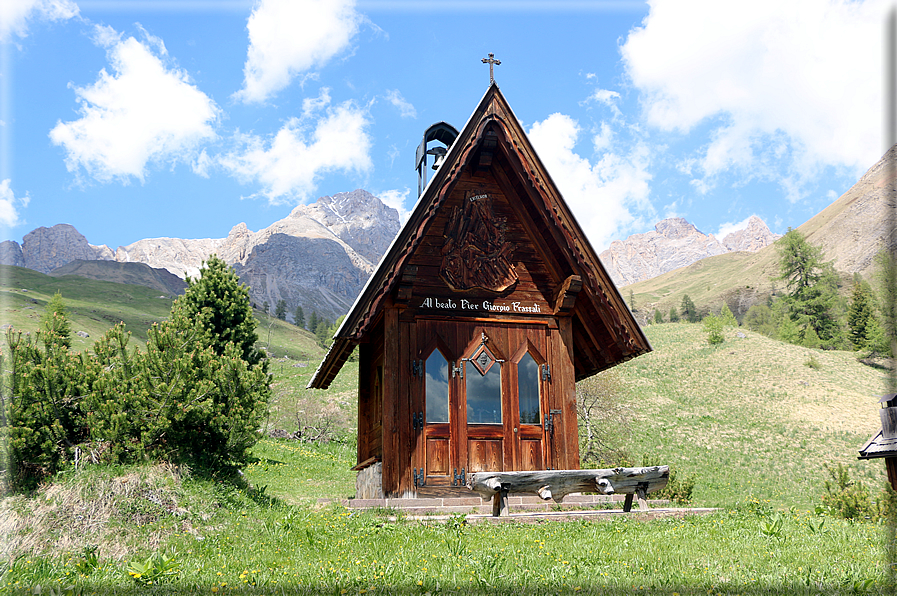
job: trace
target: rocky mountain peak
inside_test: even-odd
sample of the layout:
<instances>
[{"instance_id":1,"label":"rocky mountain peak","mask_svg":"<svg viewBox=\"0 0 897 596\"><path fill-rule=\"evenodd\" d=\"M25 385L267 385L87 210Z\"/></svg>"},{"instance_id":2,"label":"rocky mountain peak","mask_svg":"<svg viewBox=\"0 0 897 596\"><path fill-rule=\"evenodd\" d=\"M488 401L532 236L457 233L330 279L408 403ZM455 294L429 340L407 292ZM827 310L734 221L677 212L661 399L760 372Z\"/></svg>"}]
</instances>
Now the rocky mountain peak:
<instances>
[{"instance_id":1,"label":"rocky mountain peak","mask_svg":"<svg viewBox=\"0 0 897 596\"><path fill-rule=\"evenodd\" d=\"M692 235L701 234L694 225L683 218L679 217L673 217L662 220L655 225L655 229L657 233L666 238L673 239L680 239Z\"/></svg>"},{"instance_id":2,"label":"rocky mountain peak","mask_svg":"<svg viewBox=\"0 0 897 596\"><path fill-rule=\"evenodd\" d=\"M69 224L59 224L50 228L38 228L25 236L22 245L12 241L0 242L0 262L49 273L74 261L116 261L120 263L142 263L154 268L166 270L180 278L197 276L202 263L215 253L235 269L243 282L249 286L251 299L258 305L268 302L272 308L280 299L287 302L288 312L292 313L297 305L333 320L345 313L400 229L398 211L388 207L372 194L360 189L323 197L311 205L298 206L286 217L257 232L251 231L245 223L236 224L225 238L211 239L150 238L141 240L113 251L107 247L90 245L85 237ZM82 263L73 273L80 275L92 270L92 275L122 275L140 268L91 267Z\"/></svg>"},{"instance_id":3,"label":"rocky mountain peak","mask_svg":"<svg viewBox=\"0 0 897 596\"><path fill-rule=\"evenodd\" d=\"M734 251L746 251L755 252L775 241L779 236L771 233L765 223L759 217L753 216L745 229L728 234L721 243L711 234L703 234L691 223L680 217L667 218L657 223L654 230L646 233L632 235L624 241L614 241L599 257L613 280L619 287L652 278L672 270L689 265L704 258Z\"/></svg>"},{"instance_id":4,"label":"rocky mountain peak","mask_svg":"<svg viewBox=\"0 0 897 596\"><path fill-rule=\"evenodd\" d=\"M746 228L727 234L722 240L722 244L731 252L741 251L755 252L776 241L781 235L773 234L763 220L753 214L749 219Z\"/></svg>"},{"instance_id":5,"label":"rocky mountain peak","mask_svg":"<svg viewBox=\"0 0 897 596\"><path fill-rule=\"evenodd\" d=\"M49 228L45 227L36 228L24 236L21 248L24 266L43 273L47 273L74 260L107 260L112 254L109 248L105 246L94 247L88 243L87 239L70 224L58 224Z\"/></svg>"}]
</instances>

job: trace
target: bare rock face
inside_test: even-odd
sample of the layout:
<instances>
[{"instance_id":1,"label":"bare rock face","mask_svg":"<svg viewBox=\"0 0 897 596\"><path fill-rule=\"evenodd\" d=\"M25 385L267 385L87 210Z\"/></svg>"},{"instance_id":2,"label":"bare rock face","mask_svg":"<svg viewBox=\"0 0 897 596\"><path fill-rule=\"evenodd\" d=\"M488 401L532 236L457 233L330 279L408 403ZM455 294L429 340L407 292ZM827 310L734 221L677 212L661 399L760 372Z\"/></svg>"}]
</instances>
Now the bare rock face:
<instances>
[{"instance_id":1,"label":"bare rock face","mask_svg":"<svg viewBox=\"0 0 897 596\"><path fill-rule=\"evenodd\" d=\"M654 231L631 236L624 241L614 241L599 257L613 280L618 286L622 286L649 279L707 257L724 253L728 250L712 235L703 234L683 218L669 218L657 223Z\"/></svg>"},{"instance_id":2,"label":"bare rock face","mask_svg":"<svg viewBox=\"0 0 897 596\"><path fill-rule=\"evenodd\" d=\"M309 313L313 310L332 320L346 313L400 228L398 213L363 189L321 198L312 205L296 207L289 216L257 232L250 231L244 222L235 225L226 238L193 240L162 238L141 240L116 251L115 260L122 262L139 262L169 271L180 277L197 277L202 264L211 254L215 254L232 266L250 290L250 298L258 307L267 302L272 311L277 302L285 299L290 315L299 304Z\"/></svg>"},{"instance_id":3,"label":"bare rock face","mask_svg":"<svg viewBox=\"0 0 897 596\"><path fill-rule=\"evenodd\" d=\"M21 267L25 267L24 257L20 245L14 241L7 240L0 243L0 264L16 266Z\"/></svg>"},{"instance_id":4,"label":"bare rock face","mask_svg":"<svg viewBox=\"0 0 897 596\"><path fill-rule=\"evenodd\" d=\"M683 218L669 218L656 223L654 231L630 236L624 241L614 241L599 257L613 280L619 287L653 278L666 272L690 265L704 258L730 252L742 251L755 252L774 242L780 236L772 233L759 217L752 215L746 228L729 234L720 242L711 234L704 234Z\"/></svg>"},{"instance_id":5,"label":"bare rock face","mask_svg":"<svg viewBox=\"0 0 897 596\"><path fill-rule=\"evenodd\" d=\"M308 206L297 206L289 217L308 217L321 223L352 248L360 255L375 264L386 251L400 229L396 210L388 207L378 199L366 191L359 189L348 193L338 193L332 196L321 197L316 203Z\"/></svg>"},{"instance_id":6,"label":"bare rock face","mask_svg":"<svg viewBox=\"0 0 897 596\"><path fill-rule=\"evenodd\" d=\"M134 262L143 263L155 268L163 268L182 278L198 276L201 265L211 255L217 253L222 241L217 239L196 239L155 238L141 240L124 247L119 247L115 252L115 260L119 262Z\"/></svg>"},{"instance_id":7,"label":"bare rock face","mask_svg":"<svg viewBox=\"0 0 897 596\"><path fill-rule=\"evenodd\" d=\"M726 247L728 251L735 252L742 251L751 252L755 252L775 242L781 235L772 233L762 219L754 215L749 218L747 227L743 229L727 234L722 240L722 244Z\"/></svg>"},{"instance_id":8,"label":"bare rock face","mask_svg":"<svg viewBox=\"0 0 897 596\"><path fill-rule=\"evenodd\" d=\"M44 273L48 273L53 270L74 260L103 260L109 253L108 247L103 246L95 247L89 244L84 236L69 224L57 224L50 228L41 227L34 230L25 235L21 248L25 267Z\"/></svg>"}]
</instances>

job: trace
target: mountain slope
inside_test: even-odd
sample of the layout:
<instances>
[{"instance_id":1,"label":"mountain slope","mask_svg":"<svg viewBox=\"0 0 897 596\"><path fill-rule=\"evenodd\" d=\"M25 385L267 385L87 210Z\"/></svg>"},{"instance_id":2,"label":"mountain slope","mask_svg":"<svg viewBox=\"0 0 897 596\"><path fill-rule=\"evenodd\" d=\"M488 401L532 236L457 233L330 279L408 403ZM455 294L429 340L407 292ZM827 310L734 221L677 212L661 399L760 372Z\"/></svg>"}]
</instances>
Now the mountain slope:
<instances>
[{"instance_id":1,"label":"mountain slope","mask_svg":"<svg viewBox=\"0 0 897 596\"><path fill-rule=\"evenodd\" d=\"M184 280L164 269L153 268L143 263L121 263L113 261L75 260L50 272L50 277L60 277L72 275L95 280L108 281L118 283L143 286L157 290L163 294L176 295L184 293L187 286Z\"/></svg>"},{"instance_id":2,"label":"mountain slope","mask_svg":"<svg viewBox=\"0 0 897 596\"><path fill-rule=\"evenodd\" d=\"M874 272L874 257L882 248L897 249L897 237L889 215L894 211L895 197L893 172L897 161L897 145L894 146L852 187L824 210L797 228L811 243L822 246L825 261L830 259L846 284L855 272L870 280ZM657 308L666 318L672 306L679 307L683 295L688 294L702 312L718 311L724 301L737 316L742 316L750 306L784 290L784 284L779 279L779 257L776 245L772 244L754 253L730 253L713 256L654 278L629 285L626 289L632 291L642 321L647 320Z\"/></svg>"}]
</instances>

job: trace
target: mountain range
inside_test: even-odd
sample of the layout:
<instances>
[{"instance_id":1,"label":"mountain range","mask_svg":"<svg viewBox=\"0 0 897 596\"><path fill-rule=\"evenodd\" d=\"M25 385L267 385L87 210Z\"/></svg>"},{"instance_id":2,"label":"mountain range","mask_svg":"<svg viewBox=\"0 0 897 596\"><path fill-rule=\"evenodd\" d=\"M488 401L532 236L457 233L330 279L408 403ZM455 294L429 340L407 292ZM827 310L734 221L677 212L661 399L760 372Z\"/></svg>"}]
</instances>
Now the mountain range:
<instances>
[{"instance_id":1,"label":"mountain range","mask_svg":"<svg viewBox=\"0 0 897 596\"><path fill-rule=\"evenodd\" d=\"M773 243L781 235L773 234L765 223L758 216L751 216L745 228L728 234L720 241L713 236L702 233L695 226L684 219L677 217L664 219L655 225L655 230L630 236L624 241L614 240L608 249L600 253L599 257L616 285L623 286L650 279L667 272L683 267L707 257L738 251L755 252Z\"/></svg>"},{"instance_id":2,"label":"mountain range","mask_svg":"<svg viewBox=\"0 0 897 596\"><path fill-rule=\"evenodd\" d=\"M105 245L93 245L70 224L38 228L26 234L21 245L13 241L0 242L0 263L24 267L48 274L72 274L99 279L123 281L126 271L121 264L142 264L169 274L142 272L131 266L130 275L151 279L151 283L142 283L175 294L179 285L170 278L196 277L204 260L214 253L234 268L242 282L249 286L251 299L258 307L267 302L272 310L279 300L285 300L289 314L300 304L309 314L312 310L332 320L346 313L399 229L399 213L366 191L359 190L322 197L312 204L297 206L288 216L257 232L250 231L244 223L234 226L226 238L216 239L155 238L142 240L113 250Z\"/></svg>"},{"instance_id":3,"label":"mountain range","mask_svg":"<svg viewBox=\"0 0 897 596\"><path fill-rule=\"evenodd\" d=\"M37 228L25 236L21 245L12 241L0 242L0 264L16 265L56 276L71 275L149 286L169 294L181 293L186 286L184 278L197 275L204 259L215 253L233 267L243 282L250 287L250 297L257 307L267 302L271 308L283 299L290 314L299 306L332 320L346 313L401 227L398 212L362 189L319 198L314 204L297 206L290 215L255 233L243 223L234 226L225 239L152 238L114 249L104 245L92 245L73 226L66 224ZM750 305L777 292L777 252L773 245L777 237L759 217L753 216L744 228L718 239L681 218L668 218L657 223L654 230L614 242L599 255L613 280L637 296L642 314L658 309L664 314L687 292L698 305L710 309L724 302L740 317ZM797 229L812 243L821 247L824 255L845 276L855 273L871 278L875 255L883 248L897 249L894 221L897 145L893 146L850 190Z\"/></svg>"}]
</instances>

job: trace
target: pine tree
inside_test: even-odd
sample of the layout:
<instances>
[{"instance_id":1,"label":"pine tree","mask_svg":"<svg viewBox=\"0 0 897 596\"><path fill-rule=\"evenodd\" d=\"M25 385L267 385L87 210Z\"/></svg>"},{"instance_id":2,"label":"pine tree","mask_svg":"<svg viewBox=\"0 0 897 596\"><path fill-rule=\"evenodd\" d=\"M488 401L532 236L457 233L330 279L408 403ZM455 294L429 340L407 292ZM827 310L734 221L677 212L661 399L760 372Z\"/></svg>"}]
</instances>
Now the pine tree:
<instances>
[{"instance_id":1,"label":"pine tree","mask_svg":"<svg viewBox=\"0 0 897 596\"><path fill-rule=\"evenodd\" d=\"M815 342L814 335L825 346L833 346L842 344L842 329L835 311L838 300L837 289L838 279L831 262L823 262L821 249L810 244L800 232L790 229L777 243L780 257L780 279L785 280L789 294L784 298L791 320L796 324L800 340L796 343ZM808 327L812 327L813 333L806 340ZM788 335L793 336L789 329Z\"/></svg>"},{"instance_id":2,"label":"pine tree","mask_svg":"<svg viewBox=\"0 0 897 596\"><path fill-rule=\"evenodd\" d=\"M287 307L285 299L280 299L277 303L275 309L275 316L277 319L284 320L286 319L286 309Z\"/></svg>"},{"instance_id":3,"label":"pine tree","mask_svg":"<svg viewBox=\"0 0 897 596\"><path fill-rule=\"evenodd\" d=\"M654 322L659 324L664 322L663 315L658 309L655 309L654 316Z\"/></svg>"},{"instance_id":4,"label":"pine tree","mask_svg":"<svg viewBox=\"0 0 897 596\"><path fill-rule=\"evenodd\" d=\"M708 334L708 343L712 346L718 345L724 342L725 338L723 332L723 320L713 314L709 314L702 320L705 332Z\"/></svg>"},{"instance_id":5,"label":"pine tree","mask_svg":"<svg viewBox=\"0 0 897 596\"><path fill-rule=\"evenodd\" d=\"M669 314L669 320L671 323L675 322L679 322L680 319L679 314L675 306L676 305L672 306L671 306Z\"/></svg>"},{"instance_id":6,"label":"pine tree","mask_svg":"<svg viewBox=\"0 0 897 596\"><path fill-rule=\"evenodd\" d=\"M313 310L310 316L309 316L307 329L313 333L316 333L317 328L319 320L317 313Z\"/></svg>"},{"instance_id":7,"label":"pine tree","mask_svg":"<svg viewBox=\"0 0 897 596\"><path fill-rule=\"evenodd\" d=\"M304 312L301 305L297 305L296 309L294 312L294 323L297 327L304 328L305 326L305 321Z\"/></svg>"},{"instance_id":8,"label":"pine tree","mask_svg":"<svg viewBox=\"0 0 897 596\"><path fill-rule=\"evenodd\" d=\"M329 332L330 332L331 323L322 317L318 321L315 331L316 336L319 344L324 347L328 347L332 336Z\"/></svg>"},{"instance_id":9,"label":"pine tree","mask_svg":"<svg viewBox=\"0 0 897 596\"><path fill-rule=\"evenodd\" d=\"M683 318L689 322L694 323L698 321L698 314L695 305L690 297L686 294L683 296L680 308Z\"/></svg>"},{"instance_id":10,"label":"pine tree","mask_svg":"<svg viewBox=\"0 0 897 596\"><path fill-rule=\"evenodd\" d=\"M257 323L252 311L247 287L241 283L233 269L213 254L200 270L200 278L196 280L188 278L188 287L185 293L176 300L172 308L172 318L186 328L192 327L194 321L199 322L207 335L207 340L219 356L224 354L227 343L231 342L237 347L242 359L251 365L259 364L263 354L255 347L258 337L255 330Z\"/></svg>"},{"instance_id":11,"label":"pine tree","mask_svg":"<svg viewBox=\"0 0 897 596\"><path fill-rule=\"evenodd\" d=\"M724 302L721 308L720 317L721 322L725 326L738 327L738 322L728 305L728 304Z\"/></svg>"},{"instance_id":12,"label":"pine tree","mask_svg":"<svg viewBox=\"0 0 897 596\"><path fill-rule=\"evenodd\" d=\"M57 291L47 304L41 319L41 328L44 334L45 341L55 341L67 348L71 348L71 326L67 316L67 311L61 293Z\"/></svg>"},{"instance_id":13,"label":"pine tree","mask_svg":"<svg viewBox=\"0 0 897 596\"><path fill-rule=\"evenodd\" d=\"M848 337L857 350L865 347L869 339L867 332L870 319L874 319L874 314L871 297L868 287L864 284L857 280L854 285L847 316L848 328Z\"/></svg>"}]
</instances>

